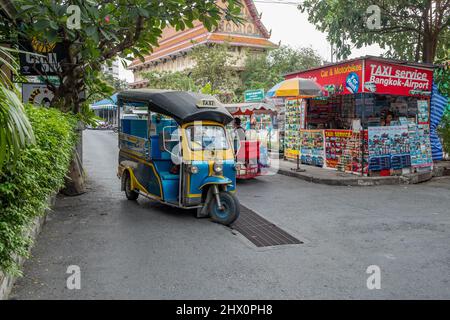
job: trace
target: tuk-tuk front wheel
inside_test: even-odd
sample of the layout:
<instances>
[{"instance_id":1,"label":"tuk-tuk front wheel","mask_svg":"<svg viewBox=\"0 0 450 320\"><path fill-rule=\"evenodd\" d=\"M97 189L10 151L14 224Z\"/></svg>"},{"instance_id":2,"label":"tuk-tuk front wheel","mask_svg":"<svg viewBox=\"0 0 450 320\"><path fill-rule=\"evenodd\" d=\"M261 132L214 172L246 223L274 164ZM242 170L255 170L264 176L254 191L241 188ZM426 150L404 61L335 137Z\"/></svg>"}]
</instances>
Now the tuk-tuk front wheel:
<instances>
[{"instance_id":1,"label":"tuk-tuk front wheel","mask_svg":"<svg viewBox=\"0 0 450 320\"><path fill-rule=\"evenodd\" d=\"M139 194L139 193L131 189L131 177L129 172L127 171L123 174L122 179L124 179L124 186L126 198L129 200L135 200L138 198Z\"/></svg>"},{"instance_id":2,"label":"tuk-tuk front wheel","mask_svg":"<svg viewBox=\"0 0 450 320\"><path fill-rule=\"evenodd\" d=\"M218 195L220 201L221 207L219 207L216 197L213 197L210 204L210 216L213 221L219 223L226 225L230 225L239 217L240 211L240 205L238 199L232 194L228 192L220 191Z\"/></svg>"}]
</instances>

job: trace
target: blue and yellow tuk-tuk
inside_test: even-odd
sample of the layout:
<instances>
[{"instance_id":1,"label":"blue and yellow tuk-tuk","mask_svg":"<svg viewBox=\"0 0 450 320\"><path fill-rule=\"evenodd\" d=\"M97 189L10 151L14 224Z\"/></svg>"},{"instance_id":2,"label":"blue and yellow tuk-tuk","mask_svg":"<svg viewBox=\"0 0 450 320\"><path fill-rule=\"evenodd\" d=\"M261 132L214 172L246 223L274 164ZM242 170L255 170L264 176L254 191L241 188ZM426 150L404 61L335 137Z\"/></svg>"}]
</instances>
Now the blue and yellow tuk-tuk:
<instances>
[{"instance_id":1,"label":"blue and yellow tuk-tuk","mask_svg":"<svg viewBox=\"0 0 450 320\"><path fill-rule=\"evenodd\" d=\"M139 119L124 118L119 115L119 155L118 176L121 180L121 188L129 200L135 200L141 195L168 205L185 209L197 209L197 217L210 217L213 221L227 225L235 221L239 216L240 206L235 194L236 190L236 170L232 142L225 129L225 125L234 119L215 97L189 92L140 89L124 91L118 94L118 110L136 109L148 111L146 116Z\"/></svg>"}]
</instances>

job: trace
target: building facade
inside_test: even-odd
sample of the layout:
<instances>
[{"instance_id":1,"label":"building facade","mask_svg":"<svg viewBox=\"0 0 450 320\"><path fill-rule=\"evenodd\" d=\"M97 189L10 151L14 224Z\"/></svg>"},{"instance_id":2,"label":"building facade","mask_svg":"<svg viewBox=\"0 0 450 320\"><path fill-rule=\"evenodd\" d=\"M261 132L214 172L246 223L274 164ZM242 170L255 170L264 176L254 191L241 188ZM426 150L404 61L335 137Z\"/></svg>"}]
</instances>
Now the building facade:
<instances>
[{"instance_id":1,"label":"building facade","mask_svg":"<svg viewBox=\"0 0 450 320\"><path fill-rule=\"evenodd\" d=\"M102 65L102 74L103 72L106 76L108 74L112 76L113 78L118 79L119 79L119 64L120 62L118 57L111 62L111 65L106 64L106 63Z\"/></svg>"},{"instance_id":2,"label":"building facade","mask_svg":"<svg viewBox=\"0 0 450 320\"><path fill-rule=\"evenodd\" d=\"M194 67L194 62L189 53L194 46L213 44L220 44L227 43L233 56L236 61L235 68L243 70L246 58L248 54L260 54L271 48L277 47L269 40L270 34L261 21L261 16L258 12L252 0L244 0L241 14L244 21L242 24L235 24L229 21L222 20L214 31L208 31L201 22L196 21L193 28L181 31L177 31L173 28L166 28L163 33L159 42L159 46L155 48L152 54L145 57L145 62L136 59L130 64L129 69L134 73L134 82L129 86L132 88L140 88L149 86L148 80L144 79L142 74L150 71L165 71L172 72L181 71ZM221 0L217 1L218 6L226 6Z\"/></svg>"}]
</instances>

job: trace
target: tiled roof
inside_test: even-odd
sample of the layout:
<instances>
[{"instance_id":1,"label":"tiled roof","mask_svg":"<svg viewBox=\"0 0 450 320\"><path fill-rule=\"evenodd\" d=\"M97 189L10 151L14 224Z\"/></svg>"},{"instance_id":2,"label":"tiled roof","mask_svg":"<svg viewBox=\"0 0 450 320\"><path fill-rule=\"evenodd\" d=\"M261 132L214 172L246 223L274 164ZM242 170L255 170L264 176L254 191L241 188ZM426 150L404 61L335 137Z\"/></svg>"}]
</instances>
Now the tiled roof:
<instances>
[{"instance_id":1,"label":"tiled roof","mask_svg":"<svg viewBox=\"0 0 450 320\"><path fill-rule=\"evenodd\" d=\"M252 0L245 0L244 2L250 15L252 22L258 29L262 36L256 36L240 34L235 34L227 32L210 32L198 21L194 23L194 28L189 29L182 31L177 31L173 28L167 28L163 31L162 38L158 45L150 55L146 56L143 63L140 59L136 59L130 64L129 69L135 69L135 68L174 54L188 50L195 45L206 43L219 43L226 42L236 46L243 46L269 48L277 47L276 45L269 41L270 34L261 22L260 17ZM225 6L219 0L218 6Z\"/></svg>"},{"instance_id":2,"label":"tiled roof","mask_svg":"<svg viewBox=\"0 0 450 320\"><path fill-rule=\"evenodd\" d=\"M233 45L243 45L263 47L276 47L276 45L267 39L263 38L251 37L242 36L238 35L223 34L217 33L212 33L208 38L208 42L225 42L229 43Z\"/></svg>"}]
</instances>

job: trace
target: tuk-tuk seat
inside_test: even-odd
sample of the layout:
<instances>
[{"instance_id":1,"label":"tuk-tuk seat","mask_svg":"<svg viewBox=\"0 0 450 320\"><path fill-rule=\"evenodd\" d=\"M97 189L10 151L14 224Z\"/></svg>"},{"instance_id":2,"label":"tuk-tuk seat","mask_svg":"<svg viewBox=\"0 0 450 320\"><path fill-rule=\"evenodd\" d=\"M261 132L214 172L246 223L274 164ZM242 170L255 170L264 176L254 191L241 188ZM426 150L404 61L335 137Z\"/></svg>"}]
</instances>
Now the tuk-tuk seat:
<instances>
[{"instance_id":1,"label":"tuk-tuk seat","mask_svg":"<svg viewBox=\"0 0 450 320\"><path fill-rule=\"evenodd\" d=\"M162 180L178 180L179 178L179 174L174 174L170 173L170 170L174 164L171 160L158 160L153 162L155 164L160 176Z\"/></svg>"}]
</instances>

